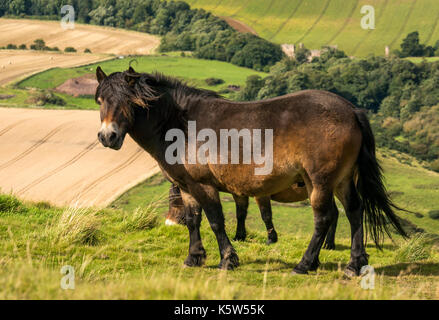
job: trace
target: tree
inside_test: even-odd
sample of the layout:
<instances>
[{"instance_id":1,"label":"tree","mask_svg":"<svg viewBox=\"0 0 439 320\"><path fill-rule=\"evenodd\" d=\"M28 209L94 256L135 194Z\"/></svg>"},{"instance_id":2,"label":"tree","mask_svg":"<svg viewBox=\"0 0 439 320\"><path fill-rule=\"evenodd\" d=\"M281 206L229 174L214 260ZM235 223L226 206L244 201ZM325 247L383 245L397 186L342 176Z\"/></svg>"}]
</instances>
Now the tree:
<instances>
[{"instance_id":1,"label":"tree","mask_svg":"<svg viewBox=\"0 0 439 320\"><path fill-rule=\"evenodd\" d=\"M424 50L425 50L424 46L419 43L419 33L416 31L407 35L407 36L403 41L401 45L401 57L411 57L424 56Z\"/></svg>"},{"instance_id":2,"label":"tree","mask_svg":"<svg viewBox=\"0 0 439 320\"><path fill-rule=\"evenodd\" d=\"M303 47L296 50L295 53L295 59L301 64L302 64L308 61L308 57L310 56L310 52L304 45Z\"/></svg>"},{"instance_id":3,"label":"tree","mask_svg":"<svg viewBox=\"0 0 439 320\"><path fill-rule=\"evenodd\" d=\"M248 77L247 76L245 88L242 90L238 96L238 100L246 101L255 100L260 90L264 85L264 81L260 76L254 75L252 75Z\"/></svg>"}]
</instances>

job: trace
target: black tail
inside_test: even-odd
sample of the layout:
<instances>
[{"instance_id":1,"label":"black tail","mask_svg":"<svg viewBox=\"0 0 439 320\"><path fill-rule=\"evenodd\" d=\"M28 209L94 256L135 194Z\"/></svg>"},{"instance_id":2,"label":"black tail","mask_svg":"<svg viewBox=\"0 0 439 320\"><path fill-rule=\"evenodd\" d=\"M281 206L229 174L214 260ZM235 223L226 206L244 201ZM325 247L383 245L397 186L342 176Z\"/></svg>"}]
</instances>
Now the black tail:
<instances>
[{"instance_id":1,"label":"black tail","mask_svg":"<svg viewBox=\"0 0 439 320\"><path fill-rule=\"evenodd\" d=\"M359 109L354 109L355 113L362 132L363 141L357 162L358 166L358 178L357 189L360 195L365 213L365 222L366 230L371 236L378 248L383 241L385 232L391 238L389 224L393 226L399 234L406 238L408 236L402 227L398 216L394 213L393 208L400 210L392 201L389 197L383 182L382 169L376 158L375 145L375 139L365 112Z\"/></svg>"}]
</instances>

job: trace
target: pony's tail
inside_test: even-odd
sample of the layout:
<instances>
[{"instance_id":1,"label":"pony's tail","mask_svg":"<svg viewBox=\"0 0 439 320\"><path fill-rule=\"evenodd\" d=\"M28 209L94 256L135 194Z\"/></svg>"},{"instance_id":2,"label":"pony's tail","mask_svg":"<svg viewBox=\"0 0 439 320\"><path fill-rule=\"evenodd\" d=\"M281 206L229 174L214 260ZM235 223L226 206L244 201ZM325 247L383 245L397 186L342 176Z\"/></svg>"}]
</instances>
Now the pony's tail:
<instances>
[{"instance_id":1,"label":"pony's tail","mask_svg":"<svg viewBox=\"0 0 439 320\"><path fill-rule=\"evenodd\" d=\"M382 169L376 158L375 145L375 139L365 112L359 109L353 109L362 132L362 144L359 156L357 160L358 176L357 189L360 195L365 215L365 225L368 232L379 249L384 239L384 233L391 237L389 228L389 224L393 226L399 234L408 239L408 236L402 227L400 220L393 210L394 209L402 210L395 205L389 197L383 182Z\"/></svg>"}]
</instances>

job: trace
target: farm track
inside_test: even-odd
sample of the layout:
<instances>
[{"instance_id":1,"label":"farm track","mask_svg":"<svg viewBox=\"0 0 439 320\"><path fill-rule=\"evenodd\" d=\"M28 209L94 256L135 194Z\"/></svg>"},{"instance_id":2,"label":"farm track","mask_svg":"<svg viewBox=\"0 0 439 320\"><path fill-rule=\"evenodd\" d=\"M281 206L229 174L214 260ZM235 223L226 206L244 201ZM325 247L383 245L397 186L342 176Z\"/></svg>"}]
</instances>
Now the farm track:
<instances>
[{"instance_id":1,"label":"farm track","mask_svg":"<svg viewBox=\"0 0 439 320\"><path fill-rule=\"evenodd\" d=\"M272 35L270 35L269 39L271 40L278 35L281 31L289 22L295 15L302 4L303 4L304 0L301 0L290 15Z\"/></svg>"},{"instance_id":2,"label":"farm track","mask_svg":"<svg viewBox=\"0 0 439 320\"><path fill-rule=\"evenodd\" d=\"M295 43L299 43L302 41L310 34L317 24L318 24L325 14L328 8L331 1L332 0L326 0L325 6L324 7L322 11L318 17L314 22L310 28L305 32L305 34L300 37Z\"/></svg>"},{"instance_id":3,"label":"farm track","mask_svg":"<svg viewBox=\"0 0 439 320\"><path fill-rule=\"evenodd\" d=\"M413 12L413 10L418 1L419 0L413 0L408 13L400 29L394 39L390 42L389 47L389 48L393 48L393 47L397 40L401 38L402 37L407 24Z\"/></svg>"},{"instance_id":4,"label":"farm track","mask_svg":"<svg viewBox=\"0 0 439 320\"><path fill-rule=\"evenodd\" d=\"M430 41L438 25L439 19L439 11L438 13L435 20L434 25L432 27L431 31L424 42L424 43L428 44Z\"/></svg>"},{"instance_id":5,"label":"farm track","mask_svg":"<svg viewBox=\"0 0 439 320\"><path fill-rule=\"evenodd\" d=\"M47 179L71 165L76 162L85 155L96 147L99 143L97 140L89 145L83 150L68 161L51 171L43 175L37 179L31 182L30 184L19 190L17 192L18 195L22 194L35 187L40 183Z\"/></svg>"},{"instance_id":6,"label":"farm track","mask_svg":"<svg viewBox=\"0 0 439 320\"><path fill-rule=\"evenodd\" d=\"M224 0L219 0L218 3L211 9L213 10L220 6L223 1Z\"/></svg>"},{"instance_id":7,"label":"farm track","mask_svg":"<svg viewBox=\"0 0 439 320\"><path fill-rule=\"evenodd\" d=\"M359 4L359 1L361 0L357 0L351 11L348 16L345 20L341 28L325 43L325 46L330 45L343 31L346 28L355 12Z\"/></svg>"},{"instance_id":8,"label":"farm track","mask_svg":"<svg viewBox=\"0 0 439 320\"><path fill-rule=\"evenodd\" d=\"M10 108L0 108L0 189L4 192L11 192L26 200L37 201L46 201L55 205L105 206L118 196L133 186L159 171L157 163L128 136L121 150L116 152L101 146L95 138L100 125L98 111L20 109Z\"/></svg>"},{"instance_id":9,"label":"farm track","mask_svg":"<svg viewBox=\"0 0 439 320\"><path fill-rule=\"evenodd\" d=\"M75 195L75 198L79 198L82 194L85 194L89 192L94 188L98 186L101 183L122 170L126 168L139 158L143 153L143 150L139 147L125 162L115 167L98 178Z\"/></svg>"},{"instance_id":10,"label":"farm track","mask_svg":"<svg viewBox=\"0 0 439 320\"><path fill-rule=\"evenodd\" d=\"M52 130L40 140L39 140L30 147L20 154L12 159L0 165L0 170L2 170L8 167L18 161L22 159L31 153L39 147L45 143L52 137L60 131L65 127L66 123L62 123L62 124L58 126L54 129Z\"/></svg>"},{"instance_id":11,"label":"farm track","mask_svg":"<svg viewBox=\"0 0 439 320\"><path fill-rule=\"evenodd\" d=\"M361 46L369 37L372 34L373 30L369 30L366 34L355 46L352 52L352 55L356 55L355 54ZM383 6L379 12L379 14L376 21L380 21L380 20L384 13L387 8L387 6L389 2L389 0L386 0Z\"/></svg>"},{"instance_id":12,"label":"farm track","mask_svg":"<svg viewBox=\"0 0 439 320\"><path fill-rule=\"evenodd\" d=\"M234 17L236 17L236 16L243 8L247 7L247 5L252 1L250 0L246 0L248 1L244 1L246 2L242 4L238 9L238 10L231 14L232 19Z\"/></svg>"},{"instance_id":13,"label":"farm track","mask_svg":"<svg viewBox=\"0 0 439 320\"><path fill-rule=\"evenodd\" d=\"M0 135L1 137L4 133L5 134L17 126L24 122L28 120L29 119L23 119L25 120L21 120L8 126L2 130L0 131Z\"/></svg>"}]
</instances>

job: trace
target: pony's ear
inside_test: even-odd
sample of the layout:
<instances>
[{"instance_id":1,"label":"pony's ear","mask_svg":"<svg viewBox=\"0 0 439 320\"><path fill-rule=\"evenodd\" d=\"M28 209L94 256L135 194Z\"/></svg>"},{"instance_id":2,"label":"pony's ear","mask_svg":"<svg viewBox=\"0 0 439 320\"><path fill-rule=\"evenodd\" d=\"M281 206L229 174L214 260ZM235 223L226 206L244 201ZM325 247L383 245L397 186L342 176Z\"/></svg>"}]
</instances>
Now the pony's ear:
<instances>
[{"instance_id":1,"label":"pony's ear","mask_svg":"<svg viewBox=\"0 0 439 320\"><path fill-rule=\"evenodd\" d=\"M103 71L99 65L96 70L96 76L99 83L101 83L106 77L107 79L107 76Z\"/></svg>"},{"instance_id":2,"label":"pony's ear","mask_svg":"<svg viewBox=\"0 0 439 320\"><path fill-rule=\"evenodd\" d=\"M136 73L136 72L130 65L128 71L130 73Z\"/></svg>"},{"instance_id":3,"label":"pony's ear","mask_svg":"<svg viewBox=\"0 0 439 320\"><path fill-rule=\"evenodd\" d=\"M129 86L134 86L135 83L137 78L138 77L134 76L131 74L126 73L124 77L126 82L127 82ZM129 71L131 72L130 69Z\"/></svg>"}]
</instances>

